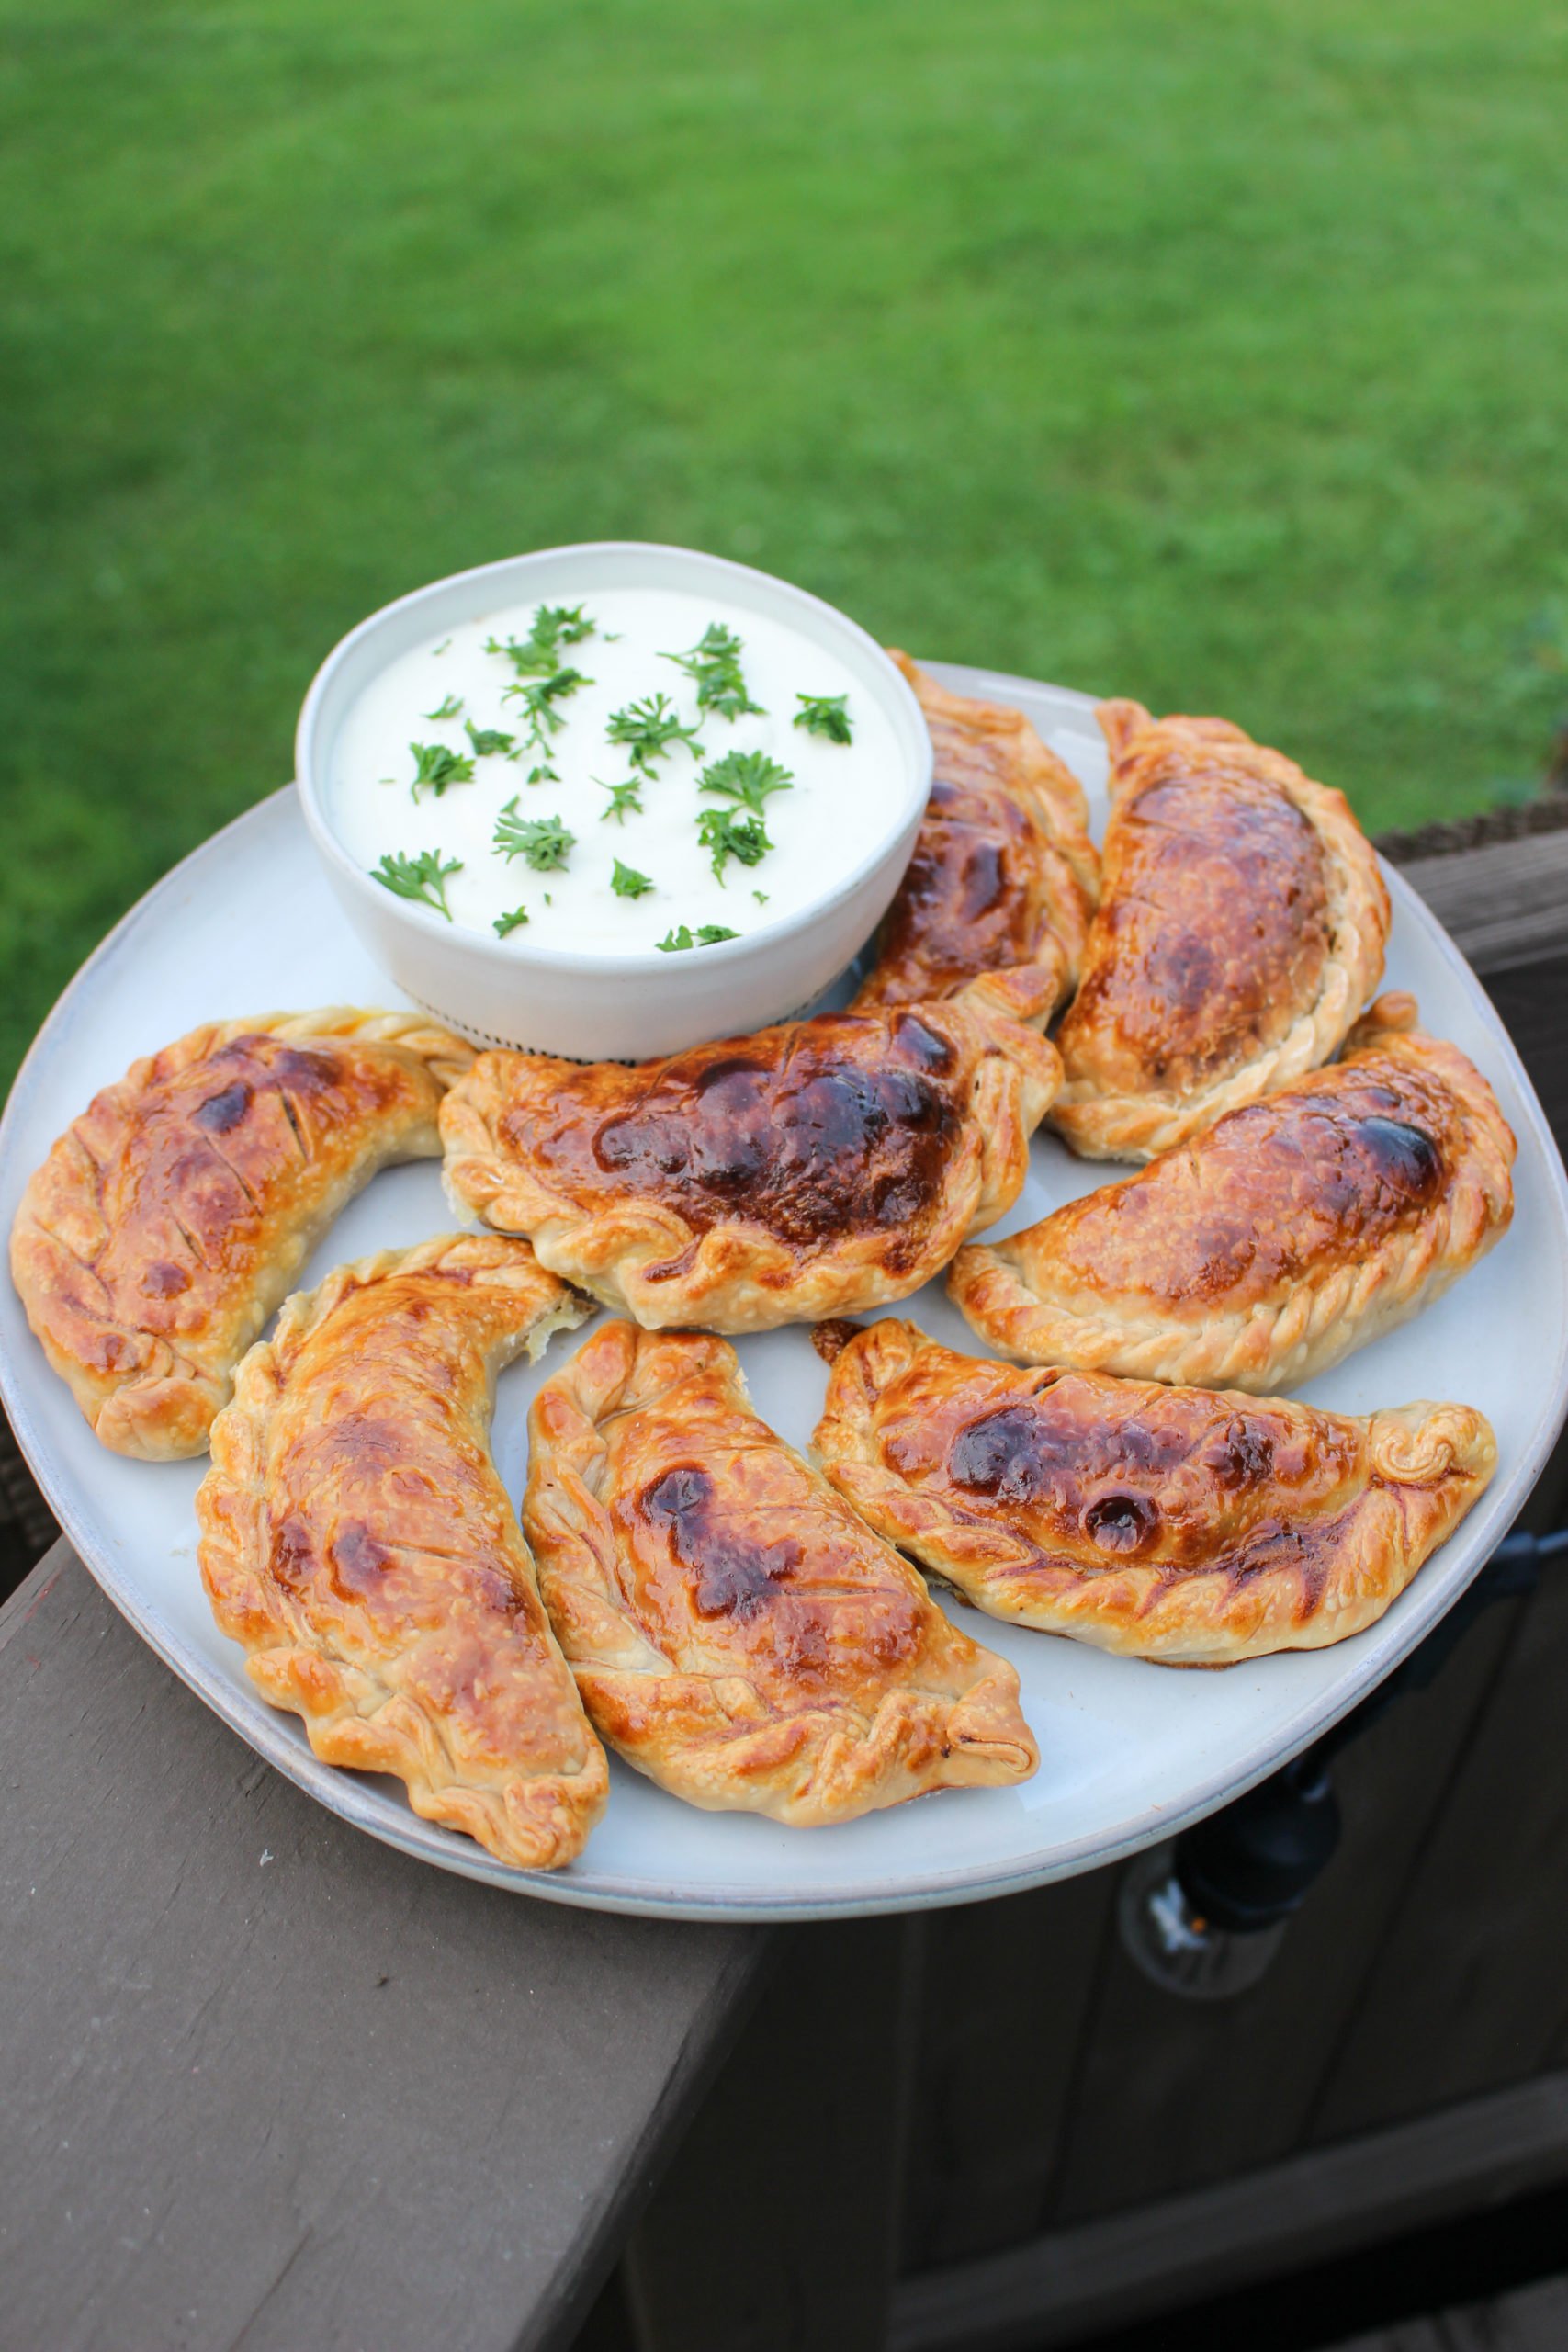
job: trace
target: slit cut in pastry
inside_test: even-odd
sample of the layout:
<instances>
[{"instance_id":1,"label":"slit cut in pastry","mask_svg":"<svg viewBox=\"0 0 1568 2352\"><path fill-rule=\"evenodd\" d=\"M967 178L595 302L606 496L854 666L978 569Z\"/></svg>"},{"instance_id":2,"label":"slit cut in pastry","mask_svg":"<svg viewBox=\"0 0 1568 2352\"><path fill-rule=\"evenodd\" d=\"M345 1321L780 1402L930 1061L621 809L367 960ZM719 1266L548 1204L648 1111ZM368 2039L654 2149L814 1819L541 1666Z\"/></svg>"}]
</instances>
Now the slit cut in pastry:
<instances>
[{"instance_id":1,"label":"slit cut in pastry","mask_svg":"<svg viewBox=\"0 0 1568 2352\"><path fill-rule=\"evenodd\" d=\"M674 1795L705 1809L759 1812L797 1827L839 1823L938 1788L1012 1785L1036 1770L1038 1750L1020 1709L1015 1670L950 1623L911 1566L869 1529L750 1408L733 1349L703 1333L646 1334L624 1320L597 1329L535 1397L525 1517L549 1614L595 1728L626 1759Z\"/></svg>"},{"instance_id":2,"label":"slit cut in pastry","mask_svg":"<svg viewBox=\"0 0 1568 2352\"><path fill-rule=\"evenodd\" d=\"M1405 1320L1439 1295L1499 1238L1511 1222L1514 1137L1485 1080L1457 1047L1414 1030L1414 1001L1388 995L1353 1033L1346 1058L1224 1114L1210 1130L1123 1182L1094 1191L1004 1241L961 1250L949 1275L949 1293L977 1334L1001 1351L1024 1362L1267 1394L1303 1382Z\"/></svg>"},{"instance_id":3,"label":"slit cut in pastry","mask_svg":"<svg viewBox=\"0 0 1568 2352\"><path fill-rule=\"evenodd\" d=\"M1081 786L1020 711L950 693L899 650L891 654L919 700L933 746L935 781L908 870L878 934L876 960L856 1000L856 1008L941 999L985 971L1040 964L1057 972L1067 991L1076 982L1099 888L1099 857L1089 833L1087 805Z\"/></svg>"},{"instance_id":4,"label":"slit cut in pastry","mask_svg":"<svg viewBox=\"0 0 1568 2352\"><path fill-rule=\"evenodd\" d=\"M331 1764L398 1776L420 1816L469 1835L505 1863L547 1870L572 1860L605 1804L608 1770L541 1605L532 1560L491 1454L489 1433L496 1372L524 1350L536 1357L552 1332L579 1324L591 1310L514 1239L461 1235L338 1268L316 1291L288 1300L272 1339L253 1348L239 1371L235 1396L212 1427L212 1464L197 1494L201 1575L220 1629L245 1647L250 1676L270 1704L301 1716L315 1753Z\"/></svg>"},{"instance_id":5,"label":"slit cut in pastry","mask_svg":"<svg viewBox=\"0 0 1568 2352\"><path fill-rule=\"evenodd\" d=\"M501 1229L528 1235L543 1263L650 1329L693 1324L736 1334L845 1313L908 1296L946 1264L964 1237L989 1225L1017 1199L1028 1165L1028 1141L1050 1100L1060 1069L1055 1049L1037 1032L1054 1000L1050 977L1033 969L988 975L943 1003L818 1016L631 1068L486 1051L442 1106L446 1184L454 1204Z\"/></svg>"},{"instance_id":6,"label":"slit cut in pastry","mask_svg":"<svg viewBox=\"0 0 1568 2352\"><path fill-rule=\"evenodd\" d=\"M339 1212L383 1165L439 1153L438 1108L445 1087L471 1065L474 1049L420 1015L336 1008L207 1024L144 1060L94 1098L29 1181L11 1231L11 1272L33 1331L102 1442L120 1453L163 1461L203 1453L212 1418L231 1395L233 1369Z\"/></svg>"},{"instance_id":7,"label":"slit cut in pastry","mask_svg":"<svg viewBox=\"0 0 1568 2352\"><path fill-rule=\"evenodd\" d=\"M836 1357L815 1445L829 1479L879 1532L992 1615L1132 1656L1176 1665L1222 1665L1279 1650L1323 1647L1360 1631L1381 1616L1484 1489L1495 1464L1493 1433L1482 1415L1461 1405L1417 1403L1360 1419L1328 1414L1297 1402L1163 1386L1100 1374L1021 1369L950 1351L905 1321L887 1319L859 1331Z\"/></svg>"},{"instance_id":8,"label":"slit cut in pastry","mask_svg":"<svg viewBox=\"0 0 1568 2352\"><path fill-rule=\"evenodd\" d=\"M1175 1148L1227 1111L1330 1059L1361 1012L1382 973L1391 908L1377 860L1341 794L1311 780L1292 762L1224 720L1174 717L1157 722L1139 705L1120 700L1099 706L1111 755L1111 815L1103 850L1101 899L1089 933L1078 992L1058 1029L1066 1075L1051 1119L1075 1150L1087 1157L1141 1159Z\"/></svg>"}]
</instances>

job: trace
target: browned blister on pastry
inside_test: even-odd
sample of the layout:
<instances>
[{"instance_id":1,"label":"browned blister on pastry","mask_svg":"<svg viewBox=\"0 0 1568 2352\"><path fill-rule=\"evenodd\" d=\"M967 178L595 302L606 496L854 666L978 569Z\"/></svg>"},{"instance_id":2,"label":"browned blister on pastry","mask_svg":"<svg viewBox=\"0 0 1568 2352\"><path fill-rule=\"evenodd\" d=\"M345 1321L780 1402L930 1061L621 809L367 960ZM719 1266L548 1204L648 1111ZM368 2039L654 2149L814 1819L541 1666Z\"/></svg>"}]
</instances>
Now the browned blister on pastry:
<instances>
[{"instance_id":1,"label":"browned blister on pastry","mask_svg":"<svg viewBox=\"0 0 1568 2352\"><path fill-rule=\"evenodd\" d=\"M934 749L934 779L929 805L907 873L879 933L875 963L856 1000L858 1007L941 999L984 971L1039 964L1058 973L1066 988L1075 985L1099 886L1099 857L1088 832L1087 806L1081 786L1020 711L952 694L896 650L892 655L920 701Z\"/></svg>"},{"instance_id":2,"label":"browned blister on pastry","mask_svg":"<svg viewBox=\"0 0 1568 2352\"><path fill-rule=\"evenodd\" d=\"M1326 1646L1375 1623L1485 1488L1495 1463L1494 1435L1482 1415L1461 1405L1416 1403L1361 1419L1328 1414L1297 1403L979 1361L943 1348L904 1321L873 1324L844 1348L834 1365L816 1445L829 1477L874 1528L989 1613L1128 1655L1175 1664L1219 1665L1279 1650Z\"/></svg>"},{"instance_id":3,"label":"browned blister on pastry","mask_svg":"<svg viewBox=\"0 0 1568 2352\"><path fill-rule=\"evenodd\" d=\"M620 1321L595 1331L535 1399L525 1519L547 1609L596 1729L632 1764L686 1802L710 1809L756 1811L797 1826L833 1824L938 1788L1009 1785L1030 1776L1038 1762L1011 1668L954 1627L930 1598L920 1576L862 1521L749 1407L734 1351L720 1339L694 1333L649 1334Z\"/></svg>"},{"instance_id":4,"label":"browned blister on pastry","mask_svg":"<svg viewBox=\"0 0 1568 2352\"><path fill-rule=\"evenodd\" d=\"M501 1229L529 1235L543 1262L650 1329L695 1323L735 1334L844 1313L907 1296L947 1263L964 1237L994 1221L1016 1199L1028 1166L1028 1140L1052 1096L1060 1065L1038 1030L1055 993L1048 975L1037 970L987 975L943 1003L818 1016L635 1067L574 1064L531 1054L486 1052L442 1105L446 1184L455 1202Z\"/></svg>"},{"instance_id":5,"label":"browned blister on pastry","mask_svg":"<svg viewBox=\"0 0 1568 2352\"><path fill-rule=\"evenodd\" d=\"M210 1420L231 1394L232 1371L337 1214L381 1166L439 1152L437 1112L445 1086L472 1063L473 1049L423 1016L339 1008L208 1024L144 1060L99 1094L56 1144L26 1189L11 1235L11 1272L33 1330L104 1444L143 1459L171 1459L204 1452Z\"/></svg>"},{"instance_id":6,"label":"browned blister on pastry","mask_svg":"<svg viewBox=\"0 0 1568 2352\"><path fill-rule=\"evenodd\" d=\"M1387 997L1355 1033L1347 1057L1224 1115L1208 1131L1127 1180L1089 1193L1007 1240L962 1250L949 1276L949 1292L975 1329L993 1346L1022 1361L1267 1393L1304 1381L1406 1319L1439 1295L1502 1236L1511 1220L1514 1137L1484 1078L1457 1047L1402 1025L1411 1001Z\"/></svg>"},{"instance_id":7,"label":"browned blister on pastry","mask_svg":"<svg viewBox=\"0 0 1568 2352\"><path fill-rule=\"evenodd\" d=\"M540 1602L532 1560L491 1454L489 1434L495 1374L522 1351L536 1355L553 1331L581 1322L588 1306L539 1266L525 1243L495 1236L453 1236L339 1268L315 1291L288 1300L271 1340L252 1349L239 1371L234 1399L212 1426L212 1464L197 1494L201 1573L220 1629L245 1646L249 1674L270 1703L302 1716L314 1751L329 1763L400 1777L416 1814L472 1837L502 1860L527 1868L553 1868L576 1855L606 1801L608 1771Z\"/></svg>"},{"instance_id":8,"label":"browned blister on pastry","mask_svg":"<svg viewBox=\"0 0 1568 2352\"><path fill-rule=\"evenodd\" d=\"M1104 845L1101 900L1088 936L1079 990L1057 1032L1066 1071L1052 1123L1085 1156L1142 1159L1176 1147L1229 1109L1330 1059L1359 1014L1382 972L1391 908L1376 858L1343 797L1224 720L1174 718L1156 722L1137 704L1112 701L1099 707L1111 756L1111 811Z\"/></svg>"}]
</instances>

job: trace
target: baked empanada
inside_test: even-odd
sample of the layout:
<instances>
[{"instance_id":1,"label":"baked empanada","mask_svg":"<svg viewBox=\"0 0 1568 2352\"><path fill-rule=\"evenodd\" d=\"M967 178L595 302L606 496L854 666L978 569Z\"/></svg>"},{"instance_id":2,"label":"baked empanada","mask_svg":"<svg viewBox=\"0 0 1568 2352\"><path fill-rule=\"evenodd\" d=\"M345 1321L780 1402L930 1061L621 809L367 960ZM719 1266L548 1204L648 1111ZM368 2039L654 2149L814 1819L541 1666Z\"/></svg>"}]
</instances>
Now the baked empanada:
<instances>
[{"instance_id":1,"label":"baked empanada","mask_svg":"<svg viewBox=\"0 0 1568 2352\"><path fill-rule=\"evenodd\" d=\"M1091 1158L1146 1159L1182 1143L1227 1110L1330 1059L1359 1014L1382 972L1391 908L1377 860L1341 794L1310 780L1293 763L1223 720L1173 717L1156 722L1138 704L1109 701L1098 712L1111 755L1111 810L1103 851L1102 896L1088 938L1079 989L1057 1032L1066 1074L1051 1119L1077 1151Z\"/></svg>"},{"instance_id":2,"label":"baked empanada","mask_svg":"<svg viewBox=\"0 0 1568 2352\"><path fill-rule=\"evenodd\" d=\"M1482 1415L1461 1405L1413 1404L1360 1419L1328 1414L1296 1402L1170 1387L1094 1374L1021 1369L955 1353L902 1320L882 1320L856 1334L837 1356L815 1444L829 1479L874 1527L991 1614L1140 1657L1174 1664L1221 1665L1278 1650L1326 1646L1375 1623L1484 1489L1495 1464L1494 1435Z\"/></svg>"},{"instance_id":3,"label":"baked empanada","mask_svg":"<svg viewBox=\"0 0 1568 2352\"><path fill-rule=\"evenodd\" d=\"M420 1015L337 1008L208 1024L130 1068L124 1079L99 1092L28 1183L11 1235L11 1272L34 1333L104 1444L142 1459L174 1459L204 1452L212 1418L231 1396L232 1371L337 1214L381 1166L439 1152L437 1112L444 1087L471 1064L474 1049Z\"/></svg>"},{"instance_id":4,"label":"baked empanada","mask_svg":"<svg viewBox=\"0 0 1568 2352\"><path fill-rule=\"evenodd\" d=\"M919 699L934 748L934 785L908 867L878 935L876 960L856 1000L856 1008L941 999L984 971L1039 964L1058 971L1068 988L1076 982L1099 885L1099 858L1088 831L1087 806L1081 786L1020 711L950 693L899 650L892 655Z\"/></svg>"},{"instance_id":5,"label":"baked empanada","mask_svg":"<svg viewBox=\"0 0 1568 2352\"><path fill-rule=\"evenodd\" d=\"M524 1515L548 1612L595 1728L626 1759L671 1792L705 1809L761 1812L795 1826L838 1823L940 1787L1010 1785L1033 1773L1038 1751L1020 1710L1015 1670L955 1628L930 1598L921 1577L750 1410L734 1351L723 1340L690 1333L649 1335L620 1321L596 1330L536 1396L530 1419L531 1457Z\"/></svg>"},{"instance_id":6,"label":"baked empanada","mask_svg":"<svg viewBox=\"0 0 1568 2352\"><path fill-rule=\"evenodd\" d=\"M542 1262L649 1329L694 1324L739 1334L905 1298L947 1262L966 1235L989 1224L1015 1200L1026 1173L1029 1139L1053 1093L1059 1068L1055 1049L1027 1023L1043 1020L1054 993L1048 975L1038 969L987 975L943 1003L826 1015L694 1048L660 1063L581 1066L536 1055L487 1051L446 1098L440 1115L451 1197L500 1229L529 1235Z\"/></svg>"},{"instance_id":7,"label":"baked empanada","mask_svg":"<svg viewBox=\"0 0 1568 2352\"><path fill-rule=\"evenodd\" d=\"M1021 1361L1269 1394L1310 1378L1435 1300L1508 1228L1515 1140L1487 1082L1456 1046L1411 1030L1412 1000L1388 997L1354 1033L1347 1057L1225 1114L1209 1130L1133 1177L1088 1194L1008 1239L961 1250L949 1275L949 1292L974 1329L993 1346Z\"/></svg>"},{"instance_id":8,"label":"baked empanada","mask_svg":"<svg viewBox=\"0 0 1568 2352\"><path fill-rule=\"evenodd\" d=\"M248 1673L271 1704L301 1716L316 1754L332 1764L397 1775L419 1815L468 1834L502 1860L525 1868L553 1868L576 1855L606 1801L608 1768L542 1609L531 1558L490 1452L489 1430L496 1372L524 1350L536 1356L553 1331L581 1322L588 1306L538 1265L525 1242L459 1235L337 1268L318 1289L288 1301L272 1339L253 1348L239 1369L234 1398L212 1425L212 1464L197 1494L201 1574L220 1628L246 1648Z\"/></svg>"}]
</instances>

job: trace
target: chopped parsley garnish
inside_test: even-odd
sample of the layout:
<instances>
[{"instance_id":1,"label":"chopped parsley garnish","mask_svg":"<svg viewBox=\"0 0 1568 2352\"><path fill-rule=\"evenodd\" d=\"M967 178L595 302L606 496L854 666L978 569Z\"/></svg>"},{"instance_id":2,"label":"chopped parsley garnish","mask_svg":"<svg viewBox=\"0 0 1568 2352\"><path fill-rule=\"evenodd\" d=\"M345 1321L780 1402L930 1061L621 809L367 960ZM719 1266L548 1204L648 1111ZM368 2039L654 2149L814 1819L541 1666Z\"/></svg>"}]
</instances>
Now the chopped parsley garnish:
<instances>
[{"instance_id":1,"label":"chopped parsley garnish","mask_svg":"<svg viewBox=\"0 0 1568 2352\"><path fill-rule=\"evenodd\" d=\"M703 847L710 851L713 873L723 887L725 863L731 856L746 866L754 866L773 846L760 818L752 814L740 819L728 809L714 808L704 811L699 821L699 838Z\"/></svg>"},{"instance_id":2,"label":"chopped parsley garnish","mask_svg":"<svg viewBox=\"0 0 1568 2352\"><path fill-rule=\"evenodd\" d=\"M627 812L643 813L643 805L639 797L640 782L635 777L621 783L608 784L599 783L599 788L607 792L611 797L610 804L602 813L601 821L614 820L622 824Z\"/></svg>"},{"instance_id":3,"label":"chopped parsley garnish","mask_svg":"<svg viewBox=\"0 0 1568 2352\"><path fill-rule=\"evenodd\" d=\"M378 866L370 870L372 877L397 895L424 903L442 914L449 922L452 918L445 898L447 878L462 869L462 861L453 860L443 863L438 850L429 850L411 858L401 853L385 853Z\"/></svg>"},{"instance_id":4,"label":"chopped parsley garnish","mask_svg":"<svg viewBox=\"0 0 1568 2352\"><path fill-rule=\"evenodd\" d=\"M476 756L498 755L514 759L518 756L514 736L498 729L476 729L471 720L465 719L465 729Z\"/></svg>"},{"instance_id":5,"label":"chopped parsley garnish","mask_svg":"<svg viewBox=\"0 0 1568 2352\"><path fill-rule=\"evenodd\" d=\"M800 704L794 722L810 733L827 737L830 743L850 743L849 710L843 707L849 701L849 694L797 694L794 700Z\"/></svg>"},{"instance_id":6,"label":"chopped parsley garnish","mask_svg":"<svg viewBox=\"0 0 1568 2352\"><path fill-rule=\"evenodd\" d=\"M518 816L515 795L498 816L493 841L494 850L510 859L520 854L533 870L543 871L564 868L576 839L557 816L528 820Z\"/></svg>"},{"instance_id":7,"label":"chopped parsley garnish","mask_svg":"<svg viewBox=\"0 0 1568 2352\"><path fill-rule=\"evenodd\" d=\"M522 702L528 722L525 741L527 747L547 755L549 736L558 732L564 723L564 717L555 705L584 685L593 682L574 668L563 668L542 679L532 683L519 680L503 690L503 698L516 698Z\"/></svg>"},{"instance_id":8,"label":"chopped parsley garnish","mask_svg":"<svg viewBox=\"0 0 1568 2352\"><path fill-rule=\"evenodd\" d=\"M423 715L429 720L436 721L457 717L461 711L463 707L462 698L449 693L436 709Z\"/></svg>"},{"instance_id":9,"label":"chopped parsley garnish","mask_svg":"<svg viewBox=\"0 0 1568 2352\"><path fill-rule=\"evenodd\" d=\"M714 622L705 631L696 646L685 654L666 653L661 656L681 667L696 685L699 712L712 712L733 720L747 713L766 715L748 695L740 667L743 640L721 624Z\"/></svg>"},{"instance_id":10,"label":"chopped parsley garnish","mask_svg":"<svg viewBox=\"0 0 1568 2352\"><path fill-rule=\"evenodd\" d=\"M769 901L769 895L760 889L753 889L751 894L755 901L761 906L765 906Z\"/></svg>"},{"instance_id":11,"label":"chopped parsley garnish","mask_svg":"<svg viewBox=\"0 0 1568 2352\"><path fill-rule=\"evenodd\" d=\"M504 937L518 928L527 924L529 918L526 908L520 903L517 907L495 919L493 928L498 936Z\"/></svg>"},{"instance_id":12,"label":"chopped parsley garnish","mask_svg":"<svg viewBox=\"0 0 1568 2352\"><path fill-rule=\"evenodd\" d=\"M584 615L582 607L542 605L534 612L527 638L521 641L512 637L502 642L492 636L486 642L485 650L510 659L517 677L547 675L559 669L561 648L581 642L594 633L594 622Z\"/></svg>"},{"instance_id":13,"label":"chopped parsley garnish","mask_svg":"<svg viewBox=\"0 0 1568 2352\"><path fill-rule=\"evenodd\" d=\"M560 779L558 772L547 761L529 770L525 781L530 786L536 786L547 782L558 783Z\"/></svg>"},{"instance_id":14,"label":"chopped parsley garnish","mask_svg":"<svg viewBox=\"0 0 1568 2352\"><path fill-rule=\"evenodd\" d=\"M733 752L703 769L698 790L728 797L761 816L768 796L793 787L793 775L761 751Z\"/></svg>"},{"instance_id":15,"label":"chopped parsley garnish","mask_svg":"<svg viewBox=\"0 0 1568 2352\"><path fill-rule=\"evenodd\" d=\"M657 944L660 952L673 952L688 950L699 945L709 945L739 936L737 932L717 924L704 924L699 926L694 936L684 923L671 928Z\"/></svg>"},{"instance_id":16,"label":"chopped parsley garnish","mask_svg":"<svg viewBox=\"0 0 1568 2352\"><path fill-rule=\"evenodd\" d=\"M429 786L439 798L449 785L473 779L474 767L472 759L457 753L446 745L411 742L410 749L416 761L416 773L410 791L415 800L422 786Z\"/></svg>"},{"instance_id":17,"label":"chopped parsley garnish","mask_svg":"<svg viewBox=\"0 0 1568 2352\"><path fill-rule=\"evenodd\" d=\"M795 696L802 707L793 720L794 725L839 744L849 744L852 741L852 724L847 712L847 694L832 696L816 696L801 693Z\"/></svg>"},{"instance_id":18,"label":"chopped parsley garnish","mask_svg":"<svg viewBox=\"0 0 1568 2352\"><path fill-rule=\"evenodd\" d=\"M673 706L661 692L637 700L612 713L605 730L610 742L626 747L631 765L651 778L654 760L666 757L676 741L684 744L694 758L702 755L696 727L683 727Z\"/></svg>"},{"instance_id":19,"label":"chopped parsley garnish","mask_svg":"<svg viewBox=\"0 0 1568 2352\"><path fill-rule=\"evenodd\" d=\"M653 891L656 886L650 877L625 865L617 857L615 861L611 886L615 894L626 898L636 899Z\"/></svg>"}]
</instances>

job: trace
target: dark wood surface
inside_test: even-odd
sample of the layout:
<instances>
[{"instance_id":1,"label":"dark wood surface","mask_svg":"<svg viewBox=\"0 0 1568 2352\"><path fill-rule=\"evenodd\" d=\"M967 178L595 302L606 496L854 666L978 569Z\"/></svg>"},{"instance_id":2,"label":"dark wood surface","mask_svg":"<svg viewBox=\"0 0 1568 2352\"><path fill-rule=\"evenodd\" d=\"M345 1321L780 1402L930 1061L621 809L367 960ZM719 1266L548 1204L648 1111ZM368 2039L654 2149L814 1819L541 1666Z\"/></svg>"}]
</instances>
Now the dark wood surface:
<instances>
[{"instance_id":1,"label":"dark wood surface","mask_svg":"<svg viewBox=\"0 0 1568 2352\"><path fill-rule=\"evenodd\" d=\"M1568 2344L1568 2278L1540 2281L1488 2301L1446 2311L1433 2317L1414 2319L1343 2342L1333 2352L1562 2352Z\"/></svg>"},{"instance_id":2,"label":"dark wood surface","mask_svg":"<svg viewBox=\"0 0 1568 2352\"><path fill-rule=\"evenodd\" d=\"M246 2352L515 2352L569 2342L575 2322L752 1996L766 1939L757 1931L607 1917L511 1895L434 1871L350 1829L264 1765L145 1649L60 1544L0 1615L0 1965L7 2015L0 2064L0 2344L6 2352L200 2352L243 2344Z\"/></svg>"},{"instance_id":3,"label":"dark wood surface","mask_svg":"<svg viewBox=\"0 0 1568 2352\"><path fill-rule=\"evenodd\" d=\"M1395 2127L1250 2170L1201 2190L1182 2189L964 2263L915 2274L898 2284L893 2304L887 2352L1046 2352L1118 2325L1179 2311L1201 2299L1247 2289L1286 2274L1307 2274L1318 2263L1568 2178L1568 2073L1557 2073ZM1263 2291L1258 2299L1259 2352L1268 2352L1271 2302ZM1172 2321L1171 2346L1203 2342L1200 2329Z\"/></svg>"}]
</instances>

